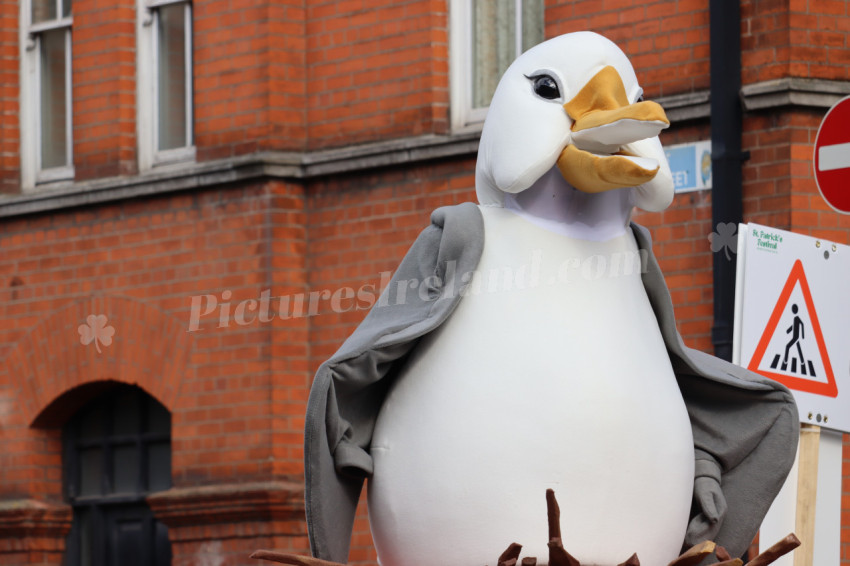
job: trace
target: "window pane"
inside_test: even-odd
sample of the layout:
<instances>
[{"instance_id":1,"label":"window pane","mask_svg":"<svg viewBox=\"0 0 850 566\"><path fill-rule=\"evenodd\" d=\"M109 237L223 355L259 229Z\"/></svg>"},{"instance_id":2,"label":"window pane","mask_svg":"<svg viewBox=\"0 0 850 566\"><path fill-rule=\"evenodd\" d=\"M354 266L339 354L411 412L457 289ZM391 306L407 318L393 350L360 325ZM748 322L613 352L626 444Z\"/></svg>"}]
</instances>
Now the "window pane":
<instances>
[{"instance_id":1,"label":"window pane","mask_svg":"<svg viewBox=\"0 0 850 566\"><path fill-rule=\"evenodd\" d=\"M102 404L98 404L95 408L85 413L80 419L79 440L85 441L100 440L104 435L104 412Z\"/></svg>"},{"instance_id":2,"label":"window pane","mask_svg":"<svg viewBox=\"0 0 850 566\"><path fill-rule=\"evenodd\" d=\"M44 21L56 19L57 17L57 4L56 0L31 0L32 16L32 23L39 23Z\"/></svg>"},{"instance_id":3,"label":"window pane","mask_svg":"<svg viewBox=\"0 0 850 566\"><path fill-rule=\"evenodd\" d=\"M69 17L71 14L71 10L72 0L63 0L62 7L63 5L62 12L63 17Z\"/></svg>"},{"instance_id":4,"label":"window pane","mask_svg":"<svg viewBox=\"0 0 850 566\"><path fill-rule=\"evenodd\" d=\"M139 396L135 390L130 389L123 392L115 398L113 407L114 423L114 435L118 436L125 435L133 435L141 432L140 411L140 401Z\"/></svg>"},{"instance_id":5,"label":"window pane","mask_svg":"<svg viewBox=\"0 0 850 566\"><path fill-rule=\"evenodd\" d=\"M500 77L517 55L516 50L516 23L515 0L475 0L473 4L472 71L472 108L488 107Z\"/></svg>"},{"instance_id":6,"label":"window pane","mask_svg":"<svg viewBox=\"0 0 850 566\"><path fill-rule=\"evenodd\" d=\"M171 421L169 411L163 406L151 398L148 403L149 408L148 417L148 423L147 432L170 435L171 431Z\"/></svg>"},{"instance_id":7,"label":"window pane","mask_svg":"<svg viewBox=\"0 0 850 566\"><path fill-rule=\"evenodd\" d=\"M130 446L116 446L113 450L113 468L114 478L113 493L133 493L139 491L139 470L140 472L139 453L135 444Z\"/></svg>"},{"instance_id":8,"label":"window pane","mask_svg":"<svg viewBox=\"0 0 850 566\"><path fill-rule=\"evenodd\" d=\"M111 563L115 565L128 566L143 566L150 563L146 558L149 550L150 541L146 540L143 517L129 515L125 517L117 517L113 524L115 539L111 545L110 554L112 559Z\"/></svg>"},{"instance_id":9,"label":"window pane","mask_svg":"<svg viewBox=\"0 0 850 566\"><path fill-rule=\"evenodd\" d=\"M86 565L92 564L93 559L92 552L93 527L92 524L92 514L88 509L78 510L77 516L79 523L79 541L80 563Z\"/></svg>"},{"instance_id":10,"label":"window pane","mask_svg":"<svg viewBox=\"0 0 850 566\"><path fill-rule=\"evenodd\" d=\"M79 458L80 472L78 477L80 478L80 495L97 495L102 493L101 486L101 479L103 475L102 456L102 451L98 448L80 450Z\"/></svg>"},{"instance_id":11,"label":"window pane","mask_svg":"<svg viewBox=\"0 0 850 566\"><path fill-rule=\"evenodd\" d=\"M148 478L149 486L148 491L153 492L165 490L171 488L171 455L170 444L166 442L149 445L148 451Z\"/></svg>"},{"instance_id":12,"label":"window pane","mask_svg":"<svg viewBox=\"0 0 850 566\"><path fill-rule=\"evenodd\" d=\"M67 148L66 61L66 30L60 29L42 33L39 37L40 47L40 100L41 122L41 168L46 169L67 165Z\"/></svg>"},{"instance_id":13,"label":"window pane","mask_svg":"<svg viewBox=\"0 0 850 566\"><path fill-rule=\"evenodd\" d=\"M163 150L188 146L187 134L186 97L187 93L186 74L186 46L185 21L186 7L182 3L159 8L157 14L157 35L158 39L157 52L158 68L157 72L158 90L158 130L159 134L158 149Z\"/></svg>"},{"instance_id":14,"label":"window pane","mask_svg":"<svg viewBox=\"0 0 850 566\"><path fill-rule=\"evenodd\" d=\"M544 35L544 8L542 0L522 0L522 50L523 52L543 41Z\"/></svg>"}]
</instances>

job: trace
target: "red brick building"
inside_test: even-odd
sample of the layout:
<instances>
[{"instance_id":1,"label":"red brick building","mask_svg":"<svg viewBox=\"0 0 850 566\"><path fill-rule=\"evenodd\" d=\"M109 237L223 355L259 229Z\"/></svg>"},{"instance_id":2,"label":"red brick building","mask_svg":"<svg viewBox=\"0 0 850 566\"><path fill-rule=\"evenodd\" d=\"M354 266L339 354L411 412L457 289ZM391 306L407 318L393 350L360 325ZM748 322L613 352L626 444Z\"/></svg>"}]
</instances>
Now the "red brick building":
<instances>
[{"instance_id":1,"label":"red brick building","mask_svg":"<svg viewBox=\"0 0 850 566\"><path fill-rule=\"evenodd\" d=\"M475 151L488 94L501 65L527 44L570 31L592 29L616 41L631 58L648 98L662 102L673 124L661 138L665 145L711 139L709 0L526 1L522 18L512 12L513 0L469 9L465 0L345 1L139 0L22 0L0 2L0 330L0 563L11 564L104 564L142 555L147 564L246 564L257 547L307 553L303 508L302 427L312 373L364 316L368 301L351 300L339 288L376 290L438 206L473 200ZM816 129L829 106L850 92L850 5L842 0L743 0L740 5L742 149L750 153L743 165L743 219L850 244L850 218L833 212L818 195L810 162ZM687 344L711 352L713 316L712 192L681 193L664 213L635 215L651 229ZM850 444L845 436L841 563L850 564ZM369 564L375 559L364 514L357 524L350 561ZM264 296L276 306L273 317L261 315Z\"/></svg>"}]
</instances>

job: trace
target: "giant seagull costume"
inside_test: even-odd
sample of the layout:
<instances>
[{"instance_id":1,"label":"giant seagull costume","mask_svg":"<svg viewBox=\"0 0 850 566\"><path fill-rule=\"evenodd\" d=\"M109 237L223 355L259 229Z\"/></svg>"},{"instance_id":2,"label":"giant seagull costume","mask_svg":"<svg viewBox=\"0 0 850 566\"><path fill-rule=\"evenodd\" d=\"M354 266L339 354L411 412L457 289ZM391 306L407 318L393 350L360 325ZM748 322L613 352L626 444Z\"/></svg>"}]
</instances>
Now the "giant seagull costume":
<instances>
[{"instance_id":1,"label":"giant seagull costume","mask_svg":"<svg viewBox=\"0 0 850 566\"><path fill-rule=\"evenodd\" d=\"M335 355L318 369L309 400L305 436L307 521L314 556L345 563L356 505L365 479L369 479L370 524L381 564L484 566L513 540L525 545L527 555L546 556L545 489L554 488L561 503L564 546L584 564L617 564L634 552L649 566L667 564L685 546L711 538L738 556L747 548L795 457L798 420L793 398L782 385L685 346L677 331L670 296L654 256L647 230L630 222L631 207L662 211L674 197L671 175L657 135L668 123L660 106L644 100L629 60L613 43L595 33L583 32L557 37L530 49L509 67L496 90L481 137L476 174L477 204L439 208L402 262L377 304Z\"/></svg>"}]
</instances>

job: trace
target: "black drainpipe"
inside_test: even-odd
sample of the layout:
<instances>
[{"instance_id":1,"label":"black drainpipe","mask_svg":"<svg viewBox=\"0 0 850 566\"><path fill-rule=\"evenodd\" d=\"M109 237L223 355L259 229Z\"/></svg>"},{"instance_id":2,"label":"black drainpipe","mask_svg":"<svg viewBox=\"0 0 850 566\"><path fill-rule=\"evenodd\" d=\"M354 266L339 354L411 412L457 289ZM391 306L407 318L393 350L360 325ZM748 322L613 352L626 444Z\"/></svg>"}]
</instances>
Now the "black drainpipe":
<instances>
[{"instance_id":1,"label":"black drainpipe","mask_svg":"<svg viewBox=\"0 0 850 566\"><path fill-rule=\"evenodd\" d=\"M742 221L742 162L750 156L742 152L742 111L739 93L741 88L740 5L739 0L710 0L710 113L712 153L712 230L716 231L720 223L732 223L737 224ZM728 259L726 253L713 253L713 296L714 318L712 334L715 356L731 362L733 337L735 278L735 255Z\"/></svg>"}]
</instances>

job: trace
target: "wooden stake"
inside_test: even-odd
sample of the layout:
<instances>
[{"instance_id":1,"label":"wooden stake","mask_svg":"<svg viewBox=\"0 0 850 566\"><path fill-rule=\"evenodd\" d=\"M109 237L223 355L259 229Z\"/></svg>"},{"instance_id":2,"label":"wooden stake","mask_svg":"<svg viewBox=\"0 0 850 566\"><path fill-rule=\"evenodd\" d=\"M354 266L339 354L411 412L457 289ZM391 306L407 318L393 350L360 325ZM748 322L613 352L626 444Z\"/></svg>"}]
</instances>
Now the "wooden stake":
<instances>
[{"instance_id":1,"label":"wooden stake","mask_svg":"<svg viewBox=\"0 0 850 566\"><path fill-rule=\"evenodd\" d=\"M815 528L815 520L820 433L820 426L805 424L801 424L799 452L797 494L795 532L801 542L801 546L794 555L794 566L813 566L813 559Z\"/></svg>"}]
</instances>

